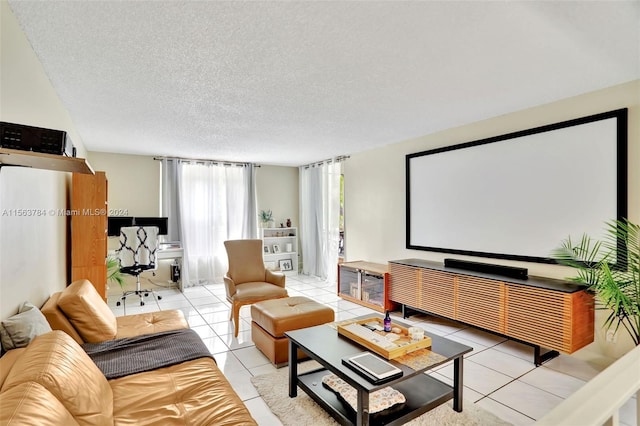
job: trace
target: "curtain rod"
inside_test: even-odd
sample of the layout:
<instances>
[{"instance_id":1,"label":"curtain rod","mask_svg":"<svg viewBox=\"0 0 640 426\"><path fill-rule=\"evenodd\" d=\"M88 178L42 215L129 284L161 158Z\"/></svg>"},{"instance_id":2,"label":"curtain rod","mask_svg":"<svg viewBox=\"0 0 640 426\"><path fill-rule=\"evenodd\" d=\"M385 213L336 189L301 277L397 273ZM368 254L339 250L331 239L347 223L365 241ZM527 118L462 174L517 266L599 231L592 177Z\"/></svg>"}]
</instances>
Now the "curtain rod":
<instances>
[{"instance_id":1,"label":"curtain rod","mask_svg":"<svg viewBox=\"0 0 640 426\"><path fill-rule=\"evenodd\" d=\"M160 157L155 157L152 159L159 161L164 160L191 161L198 163L206 163L219 164L227 166L232 166L232 165L245 167L249 165L253 165L255 167L261 167L260 165L246 162L237 162L217 160L207 159L198 159L194 158L174 157L162 156Z\"/></svg>"},{"instance_id":2,"label":"curtain rod","mask_svg":"<svg viewBox=\"0 0 640 426\"><path fill-rule=\"evenodd\" d=\"M320 161L311 163L301 166L299 166L306 169L311 167L320 166L324 164L329 164L333 162L337 162L336 163L344 161L350 158L350 156L346 155L348 156L340 156L333 158Z\"/></svg>"}]
</instances>

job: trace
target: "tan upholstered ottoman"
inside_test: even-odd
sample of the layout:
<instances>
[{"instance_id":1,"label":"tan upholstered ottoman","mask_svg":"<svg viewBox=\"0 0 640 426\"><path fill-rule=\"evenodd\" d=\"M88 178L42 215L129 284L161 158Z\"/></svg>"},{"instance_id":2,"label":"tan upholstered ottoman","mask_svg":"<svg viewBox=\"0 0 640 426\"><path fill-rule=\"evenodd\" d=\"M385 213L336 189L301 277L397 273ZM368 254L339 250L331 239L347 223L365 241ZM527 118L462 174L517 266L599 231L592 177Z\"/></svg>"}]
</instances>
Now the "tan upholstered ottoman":
<instances>
[{"instance_id":1,"label":"tan upholstered ottoman","mask_svg":"<svg viewBox=\"0 0 640 426\"><path fill-rule=\"evenodd\" d=\"M334 311L329 307L305 297L297 296L263 301L251 305L251 315L252 319L251 330L252 339L258 349L263 352L277 368L288 363L288 349L289 339L283 334L288 331L310 327L334 321ZM299 351L298 358L304 357L303 353Z\"/></svg>"}]
</instances>

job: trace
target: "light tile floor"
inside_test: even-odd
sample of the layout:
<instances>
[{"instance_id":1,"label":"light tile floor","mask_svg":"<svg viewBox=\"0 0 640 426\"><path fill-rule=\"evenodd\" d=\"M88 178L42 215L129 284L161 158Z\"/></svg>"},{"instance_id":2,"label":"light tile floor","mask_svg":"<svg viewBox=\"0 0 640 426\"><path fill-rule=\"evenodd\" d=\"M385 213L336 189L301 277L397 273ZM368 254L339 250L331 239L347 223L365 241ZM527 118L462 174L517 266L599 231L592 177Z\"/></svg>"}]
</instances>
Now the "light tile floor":
<instances>
[{"instance_id":1,"label":"light tile floor","mask_svg":"<svg viewBox=\"0 0 640 426\"><path fill-rule=\"evenodd\" d=\"M464 373L465 399L473 401L486 410L516 425L531 425L599 372L576 357L563 354L535 369L533 362L533 348L489 333L442 319L424 315L417 315L401 321L421 326L429 332L447 337L473 347L473 351L465 356ZM159 289L156 293L162 296L161 300L150 297L142 308L132 296L126 306L116 307L117 291L110 295L107 302L117 316L158 310L179 309L183 311L190 325L202 338L231 384L260 425L269 426L281 424L268 408L250 381L251 377L276 371L274 366L252 343L250 333L250 307L241 308L241 327L237 339L233 335L233 324L229 321L230 307L225 298L224 284L220 283L188 288L182 293L176 289ZM343 300L336 295L336 285L313 277L287 277L287 288L290 296L306 296L330 306L336 313L336 320L343 320L375 312L368 308ZM635 426L635 400L631 400L621 411L621 425ZM453 368L451 362L431 373L441 380L452 384ZM401 320L401 315L397 312L392 314Z\"/></svg>"}]
</instances>

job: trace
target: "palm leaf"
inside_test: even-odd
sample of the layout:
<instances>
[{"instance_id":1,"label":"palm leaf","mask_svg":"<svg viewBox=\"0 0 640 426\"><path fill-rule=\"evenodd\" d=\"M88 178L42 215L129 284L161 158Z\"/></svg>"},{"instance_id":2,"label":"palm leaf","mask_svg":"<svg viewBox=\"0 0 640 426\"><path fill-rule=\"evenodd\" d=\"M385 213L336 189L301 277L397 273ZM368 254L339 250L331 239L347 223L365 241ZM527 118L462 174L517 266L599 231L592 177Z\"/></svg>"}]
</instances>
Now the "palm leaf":
<instances>
[{"instance_id":1,"label":"palm leaf","mask_svg":"<svg viewBox=\"0 0 640 426\"><path fill-rule=\"evenodd\" d=\"M568 279L586 286L597 295L598 308L611 311L603 323L605 328L617 331L621 326L630 334L636 345L640 345L640 226L625 219L608 222L606 228L607 233L602 241L596 241L584 234L576 245L569 237L563 241L560 246L552 252L552 257L562 264L576 269L577 275Z\"/></svg>"},{"instance_id":2,"label":"palm leaf","mask_svg":"<svg viewBox=\"0 0 640 426\"><path fill-rule=\"evenodd\" d=\"M115 282L119 284L122 289L124 289L125 284L124 280L124 276L120 270L120 264L119 259L110 256L106 258L107 274L107 281L111 282Z\"/></svg>"}]
</instances>

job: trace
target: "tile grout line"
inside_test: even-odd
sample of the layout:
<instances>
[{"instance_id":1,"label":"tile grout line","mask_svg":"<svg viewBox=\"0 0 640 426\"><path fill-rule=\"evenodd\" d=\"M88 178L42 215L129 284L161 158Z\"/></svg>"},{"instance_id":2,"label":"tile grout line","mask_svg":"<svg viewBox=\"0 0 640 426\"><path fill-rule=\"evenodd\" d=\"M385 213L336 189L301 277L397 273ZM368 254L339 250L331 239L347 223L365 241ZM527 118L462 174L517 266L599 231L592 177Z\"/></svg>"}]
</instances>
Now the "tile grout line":
<instances>
[{"instance_id":1,"label":"tile grout line","mask_svg":"<svg viewBox=\"0 0 640 426\"><path fill-rule=\"evenodd\" d=\"M476 404L485 399L488 399L504 407L521 415L525 417L534 421L534 422L538 419L535 419L527 415L512 407L506 405L497 400L493 399L487 395L479 399L475 404Z\"/></svg>"}]
</instances>

